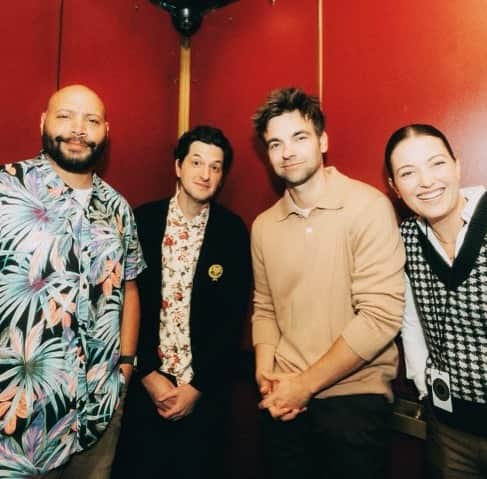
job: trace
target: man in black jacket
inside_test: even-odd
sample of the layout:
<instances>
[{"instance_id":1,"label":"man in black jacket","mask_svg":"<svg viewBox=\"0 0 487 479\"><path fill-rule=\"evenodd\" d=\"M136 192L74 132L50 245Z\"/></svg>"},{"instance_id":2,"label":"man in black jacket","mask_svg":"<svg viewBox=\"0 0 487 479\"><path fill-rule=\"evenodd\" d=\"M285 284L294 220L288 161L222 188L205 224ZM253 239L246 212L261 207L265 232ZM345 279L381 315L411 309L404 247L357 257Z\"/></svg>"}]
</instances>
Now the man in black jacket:
<instances>
[{"instance_id":1,"label":"man in black jacket","mask_svg":"<svg viewBox=\"0 0 487 479\"><path fill-rule=\"evenodd\" d=\"M233 156L231 145L220 130L209 126L199 126L184 134L175 149L175 168L178 179L177 191L173 197L141 206L135 212L140 241L148 267L138 279L142 312L138 354L138 373L129 390L123 427L113 477L159 477L196 478L220 478L226 415L228 411L231 379L234 375L234 361L238 348L242 322L246 315L251 284L251 267L248 232L242 220L236 215L212 201L229 169Z\"/></svg>"}]
</instances>

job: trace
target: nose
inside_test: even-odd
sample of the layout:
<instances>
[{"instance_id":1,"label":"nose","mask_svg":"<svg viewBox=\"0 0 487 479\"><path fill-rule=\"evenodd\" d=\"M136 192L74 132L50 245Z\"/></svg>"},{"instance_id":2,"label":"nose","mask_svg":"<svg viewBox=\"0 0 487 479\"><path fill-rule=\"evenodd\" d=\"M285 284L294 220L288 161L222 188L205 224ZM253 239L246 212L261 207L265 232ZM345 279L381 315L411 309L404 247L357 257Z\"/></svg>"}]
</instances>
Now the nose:
<instances>
[{"instance_id":1,"label":"nose","mask_svg":"<svg viewBox=\"0 0 487 479\"><path fill-rule=\"evenodd\" d=\"M434 178L432 173L426 168L427 169L424 169L420 170L419 175L420 182L420 186L425 187L427 187L431 186L434 182Z\"/></svg>"},{"instance_id":2,"label":"nose","mask_svg":"<svg viewBox=\"0 0 487 479\"><path fill-rule=\"evenodd\" d=\"M294 149L293 149L291 144L289 143L283 143L282 150L282 154L283 158L288 159L293 157L295 153L294 154Z\"/></svg>"},{"instance_id":3,"label":"nose","mask_svg":"<svg viewBox=\"0 0 487 479\"><path fill-rule=\"evenodd\" d=\"M207 165L202 164L200 171L200 176L202 180L207 181L209 180L210 176L210 167Z\"/></svg>"},{"instance_id":4,"label":"nose","mask_svg":"<svg viewBox=\"0 0 487 479\"><path fill-rule=\"evenodd\" d=\"M71 126L72 134L75 136L85 136L86 134L86 127L85 123L83 119L79 117L74 117L72 120Z\"/></svg>"}]
</instances>

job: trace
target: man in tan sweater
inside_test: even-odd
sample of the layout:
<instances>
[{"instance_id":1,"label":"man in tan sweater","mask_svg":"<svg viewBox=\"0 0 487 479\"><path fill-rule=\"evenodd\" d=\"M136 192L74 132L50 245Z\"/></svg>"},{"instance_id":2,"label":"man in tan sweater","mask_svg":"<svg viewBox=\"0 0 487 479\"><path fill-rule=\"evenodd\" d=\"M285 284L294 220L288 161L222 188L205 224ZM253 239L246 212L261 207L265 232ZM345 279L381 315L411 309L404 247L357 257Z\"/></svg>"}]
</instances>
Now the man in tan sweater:
<instances>
[{"instance_id":1,"label":"man in tan sweater","mask_svg":"<svg viewBox=\"0 0 487 479\"><path fill-rule=\"evenodd\" d=\"M256 132L265 145L274 171L286 183L286 193L276 204L257 217L252 227L252 250L255 281L254 313L252 319L256 364L256 378L262 395L264 456L270 478L313 477L341 478L368 477L376 479L386 476L392 394L390 384L396 373L398 357L393 340L400 326L404 302L403 264L404 254L392 206L384 195L370 186L344 176L332 167L324 167L322 157L328 146L323 116L318 100L297 89L289 88L274 91L253 117Z\"/></svg>"}]
</instances>

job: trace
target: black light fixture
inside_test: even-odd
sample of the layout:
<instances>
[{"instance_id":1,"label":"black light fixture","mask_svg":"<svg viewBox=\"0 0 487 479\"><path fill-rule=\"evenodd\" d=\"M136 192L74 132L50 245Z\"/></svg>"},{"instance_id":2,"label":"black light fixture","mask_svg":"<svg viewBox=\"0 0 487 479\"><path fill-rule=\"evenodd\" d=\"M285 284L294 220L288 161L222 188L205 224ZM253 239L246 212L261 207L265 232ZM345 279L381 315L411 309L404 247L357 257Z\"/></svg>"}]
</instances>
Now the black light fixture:
<instances>
[{"instance_id":1,"label":"black light fixture","mask_svg":"<svg viewBox=\"0 0 487 479\"><path fill-rule=\"evenodd\" d=\"M151 0L151 2L167 10L171 16L172 22L177 31L182 35L189 38L199 29L205 14L213 10L227 5L238 0L167 0Z\"/></svg>"}]
</instances>

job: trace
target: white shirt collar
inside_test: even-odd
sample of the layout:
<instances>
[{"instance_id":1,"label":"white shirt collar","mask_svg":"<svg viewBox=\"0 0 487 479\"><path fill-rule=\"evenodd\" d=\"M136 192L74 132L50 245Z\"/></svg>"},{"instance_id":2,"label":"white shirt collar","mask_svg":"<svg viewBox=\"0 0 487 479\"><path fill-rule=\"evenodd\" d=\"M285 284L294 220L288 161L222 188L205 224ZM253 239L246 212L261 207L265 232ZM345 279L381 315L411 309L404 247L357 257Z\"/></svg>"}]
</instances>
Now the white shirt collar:
<instances>
[{"instance_id":1,"label":"white shirt collar","mask_svg":"<svg viewBox=\"0 0 487 479\"><path fill-rule=\"evenodd\" d=\"M463 188L459 191L467 201L465 206L461 213L461 217L465 223L458 235L455 247L455 256L457 255L463 243L470 222L477 206L481 198L485 191L485 186L476 186ZM422 218L418 217L416 221L422 231L427 237L436 250L448 264L452 265L452 262L441 245L439 241L434 234L427 234L427 222Z\"/></svg>"}]
</instances>

